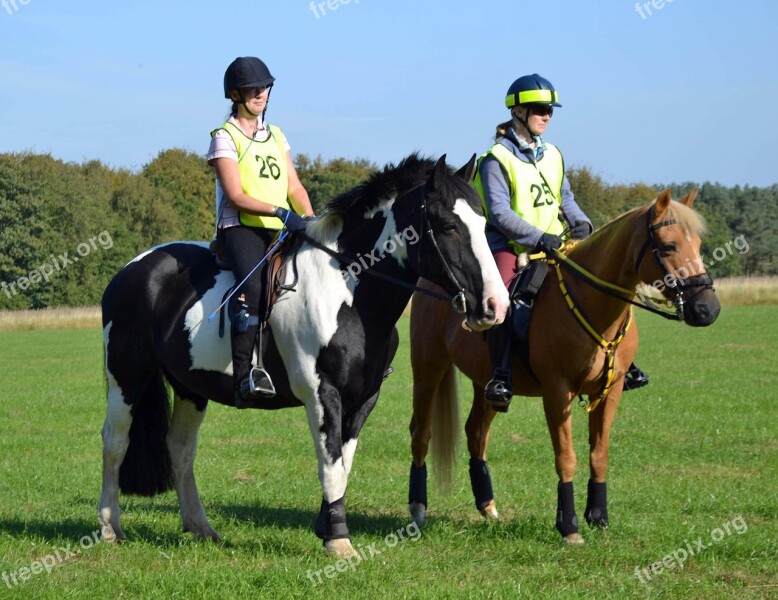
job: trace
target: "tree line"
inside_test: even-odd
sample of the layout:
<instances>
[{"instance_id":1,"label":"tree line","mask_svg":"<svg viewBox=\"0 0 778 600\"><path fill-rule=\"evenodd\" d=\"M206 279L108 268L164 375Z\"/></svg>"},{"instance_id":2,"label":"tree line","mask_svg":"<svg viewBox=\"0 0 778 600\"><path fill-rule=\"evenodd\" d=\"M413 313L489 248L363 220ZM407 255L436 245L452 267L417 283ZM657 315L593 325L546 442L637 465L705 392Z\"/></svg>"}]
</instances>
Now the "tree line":
<instances>
[{"instance_id":1,"label":"tree line","mask_svg":"<svg viewBox=\"0 0 778 600\"><path fill-rule=\"evenodd\" d=\"M179 149L164 150L138 172L111 168L98 161L66 163L46 155L26 153L0 154L0 309L13 309L97 305L109 280L125 264L142 251L157 244L178 239L208 240L214 235L214 175L203 156ZM778 249L778 184L765 188L746 186L729 187L707 182L701 185L695 207L706 219L710 230L703 243L703 257L714 277L741 275L773 275L778 271L773 259ZM676 199L696 186L692 183L650 186L645 184L609 185L585 166L567 170L571 185L582 208L598 227L626 210L651 201L662 187L670 187ZM379 167L367 160L311 158L302 154L295 157L296 168L317 212L321 212L328 200L362 182Z\"/></svg>"}]
</instances>

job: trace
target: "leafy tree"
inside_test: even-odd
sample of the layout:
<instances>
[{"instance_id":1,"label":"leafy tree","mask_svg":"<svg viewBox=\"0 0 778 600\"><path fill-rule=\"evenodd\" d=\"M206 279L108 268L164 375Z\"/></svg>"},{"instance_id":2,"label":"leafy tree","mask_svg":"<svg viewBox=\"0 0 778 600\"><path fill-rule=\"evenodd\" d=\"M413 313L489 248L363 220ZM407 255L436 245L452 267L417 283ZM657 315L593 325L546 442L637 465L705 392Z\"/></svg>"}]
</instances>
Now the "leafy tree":
<instances>
[{"instance_id":1,"label":"leafy tree","mask_svg":"<svg viewBox=\"0 0 778 600\"><path fill-rule=\"evenodd\" d=\"M205 240L213 237L215 214L214 209L215 185L214 173L203 156L180 149L170 149L159 153L157 157L143 168L142 174L155 190L160 190L160 201L171 202L178 216L179 229L184 239Z\"/></svg>"},{"instance_id":2,"label":"leafy tree","mask_svg":"<svg viewBox=\"0 0 778 600\"><path fill-rule=\"evenodd\" d=\"M366 180L377 168L375 164L365 159L359 159L352 161L345 158L336 158L325 162L320 156L313 160L304 154L298 154L296 158L295 168L302 183L306 189L315 212L320 212L329 201L338 195L353 188Z\"/></svg>"}]
</instances>

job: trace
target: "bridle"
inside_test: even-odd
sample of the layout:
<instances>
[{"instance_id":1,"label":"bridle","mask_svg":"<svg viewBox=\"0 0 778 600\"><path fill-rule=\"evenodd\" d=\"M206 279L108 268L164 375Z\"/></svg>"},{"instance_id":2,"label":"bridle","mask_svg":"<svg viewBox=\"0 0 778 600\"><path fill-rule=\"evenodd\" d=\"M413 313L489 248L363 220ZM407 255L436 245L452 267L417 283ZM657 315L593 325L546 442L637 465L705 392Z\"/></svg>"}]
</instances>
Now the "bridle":
<instances>
[{"instance_id":1,"label":"bridle","mask_svg":"<svg viewBox=\"0 0 778 600\"><path fill-rule=\"evenodd\" d=\"M637 272L649 246L665 276L663 280L666 286L674 291L673 304L679 313L683 312L684 304L692 300L703 291L713 289L713 280L706 271L693 277L682 277L671 273L663 257L654 233L657 229L679 223L676 219L670 219L652 225L652 219L654 212L654 205L651 205L647 213L647 222L648 238L640 250L635 266L635 271ZM692 294L694 288L701 288Z\"/></svg>"},{"instance_id":2,"label":"bridle","mask_svg":"<svg viewBox=\"0 0 778 600\"><path fill-rule=\"evenodd\" d=\"M417 256L416 265L417 274L421 272L421 245L427 235L440 261L444 271L450 282L458 291L453 295L449 299L455 311L460 314L466 313L467 308L467 304L464 287L459 282L442 253L440 249L431 226L428 216L425 198L423 193L420 208L420 217L422 234L419 240L419 247L416 253Z\"/></svg>"}]
</instances>

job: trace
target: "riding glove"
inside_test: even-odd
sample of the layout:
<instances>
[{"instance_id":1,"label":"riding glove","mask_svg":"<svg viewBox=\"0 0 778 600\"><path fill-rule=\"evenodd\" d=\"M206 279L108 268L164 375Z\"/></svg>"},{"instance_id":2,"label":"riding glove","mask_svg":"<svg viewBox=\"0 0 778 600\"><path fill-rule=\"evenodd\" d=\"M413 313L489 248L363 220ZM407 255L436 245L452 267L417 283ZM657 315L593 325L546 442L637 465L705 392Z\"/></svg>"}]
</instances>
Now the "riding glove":
<instances>
[{"instance_id":1,"label":"riding glove","mask_svg":"<svg viewBox=\"0 0 778 600\"><path fill-rule=\"evenodd\" d=\"M590 235L592 231L592 227L590 223L586 221L575 221L570 230L570 235L571 239L582 240L586 238Z\"/></svg>"},{"instance_id":2,"label":"riding glove","mask_svg":"<svg viewBox=\"0 0 778 600\"><path fill-rule=\"evenodd\" d=\"M536 251L541 250L550 256L553 256L553 250L562 246L563 242L562 238L554 234L544 233L541 236L535 248Z\"/></svg>"},{"instance_id":3,"label":"riding glove","mask_svg":"<svg viewBox=\"0 0 778 600\"><path fill-rule=\"evenodd\" d=\"M296 213L282 207L278 207L273 214L275 216L284 222L286 229L291 232L304 231L307 225L306 221Z\"/></svg>"}]
</instances>

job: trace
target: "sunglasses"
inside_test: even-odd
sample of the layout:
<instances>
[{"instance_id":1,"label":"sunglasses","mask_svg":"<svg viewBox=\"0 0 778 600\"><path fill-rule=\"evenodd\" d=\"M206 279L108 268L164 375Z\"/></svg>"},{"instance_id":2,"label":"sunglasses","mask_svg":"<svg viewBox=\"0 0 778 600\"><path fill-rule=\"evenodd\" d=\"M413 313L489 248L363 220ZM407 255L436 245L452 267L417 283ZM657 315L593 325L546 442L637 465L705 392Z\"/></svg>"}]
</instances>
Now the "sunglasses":
<instances>
[{"instance_id":1,"label":"sunglasses","mask_svg":"<svg viewBox=\"0 0 778 600\"><path fill-rule=\"evenodd\" d=\"M258 86L242 88L242 92L250 97L255 97L260 95L266 91L270 90L273 85L267 85L263 86Z\"/></svg>"},{"instance_id":2,"label":"sunglasses","mask_svg":"<svg viewBox=\"0 0 778 600\"><path fill-rule=\"evenodd\" d=\"M532 113L539 116L553 116L554 106L549 105L536 104L538 105L532 105L529 107Z\"/></svg>"}]
</instances>

